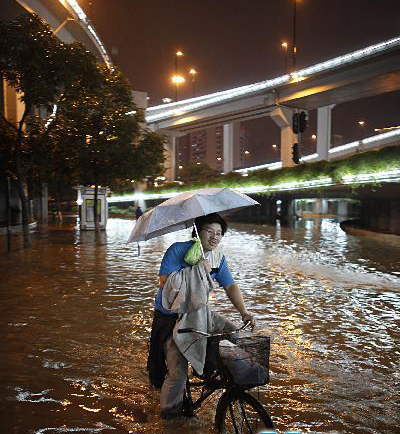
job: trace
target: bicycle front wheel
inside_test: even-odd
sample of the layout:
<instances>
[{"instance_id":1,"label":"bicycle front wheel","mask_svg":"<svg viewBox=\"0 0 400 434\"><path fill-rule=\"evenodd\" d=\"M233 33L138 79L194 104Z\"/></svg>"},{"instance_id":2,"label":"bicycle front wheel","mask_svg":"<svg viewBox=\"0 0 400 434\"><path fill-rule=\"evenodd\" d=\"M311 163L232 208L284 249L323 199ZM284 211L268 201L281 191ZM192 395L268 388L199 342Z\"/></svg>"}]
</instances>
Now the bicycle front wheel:
<instances>
[{"instance_id":1,"label":"bicycle front wheel","mask_svg":"<svg viewBox=\"0 0 400 434\"><path fill-rule=\"evenodd\" d=\"M274 428L271 418L259 401L251 395L245 392L232 393L226 392L221 397L217 406L215 421L215 426L219 434L258 434L263 429L269 429Z\"/></svg>"}]
</instances>

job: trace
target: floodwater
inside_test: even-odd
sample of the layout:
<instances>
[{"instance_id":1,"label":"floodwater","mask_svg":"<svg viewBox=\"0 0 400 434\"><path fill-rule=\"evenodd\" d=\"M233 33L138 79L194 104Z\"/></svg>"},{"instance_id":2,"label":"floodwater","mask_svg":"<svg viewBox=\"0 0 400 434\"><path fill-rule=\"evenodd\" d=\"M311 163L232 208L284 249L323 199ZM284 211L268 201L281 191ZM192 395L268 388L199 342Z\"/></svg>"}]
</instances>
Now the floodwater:
<instances>
[{"instance_id":1,"label":"floodwater","mask_svg":"<svg viewBox=\"0 0 400 434\"><path fill-rule=\"evenodd\" d=\"M195 420L161 421L159 417L159 393L149 387L145 369L147 345L152 316L152 302L157 286L157 272L163 252L173 241L189 239L185 231L141 243L141 256L137 256L137 245L125 244L134 222L110 218L107 231L96 238L93 232L80 233L73 225L51 226L34 234L33 249L21 250L15 237L13 251L7 254L2 236L0 298L0 330L2 341L0 349L0 430L1 434L108 433L213 433L213 402L209 403ZM400 418L400 243L358 238L345 234L334 220L299 220L295 228L235 224L225 237L222 245L235 278L241 286L247 306L257 317L259 331L272 337L270 368L272 383L255 391L268 409L279 433L289 430L305 433L399 434ZM217 309L234 320L240 320L221 289L213 302Z\"/></svg>"}]
</instances>

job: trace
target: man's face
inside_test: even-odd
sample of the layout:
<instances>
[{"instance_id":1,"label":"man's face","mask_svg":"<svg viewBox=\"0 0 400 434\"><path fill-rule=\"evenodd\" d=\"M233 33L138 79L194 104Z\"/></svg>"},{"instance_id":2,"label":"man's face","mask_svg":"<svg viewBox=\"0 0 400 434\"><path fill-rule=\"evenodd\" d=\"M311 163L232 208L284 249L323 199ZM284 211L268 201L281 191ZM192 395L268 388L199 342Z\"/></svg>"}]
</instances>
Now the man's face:
<instances>
[{"instance_id":1,"label":"man's face","mask_svg":"<svg viewBox=\"0 0 400 434\"><path fill-rule=\"evenodd\" d=\"M210 251L216 248L219 244L222 238L222 229L220 223L211 223L203 226L199 234L202 245L205 251Z\"/></svg>"}]
</instances>

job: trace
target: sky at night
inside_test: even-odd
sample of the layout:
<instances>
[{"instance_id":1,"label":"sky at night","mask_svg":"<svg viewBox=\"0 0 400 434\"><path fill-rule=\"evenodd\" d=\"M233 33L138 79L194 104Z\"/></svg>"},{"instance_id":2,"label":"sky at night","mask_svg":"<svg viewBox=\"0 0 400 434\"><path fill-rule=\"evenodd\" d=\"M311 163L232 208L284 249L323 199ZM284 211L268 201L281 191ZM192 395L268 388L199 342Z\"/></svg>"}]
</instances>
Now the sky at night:
<instances>
[{"instance_id":1,"label":"sky at night","mask_svg":"<svg viewBox=\"0 0 400 434\"><path fill-rule=\"evenodd\" d=\"M114 63L120 67L136 90L148 91L152 105L159 103L162 97L173 96L173 87L169 80L174 71L174 53L180 48L185 55L179 62L180 72L187 75L188 70L193 67L197 70L196 94L204 94L251 83L281 75L285 72L285 54L281 44L283 40L291 42L293 22L293 0L79 0L80 4L93 22L109 53L115 47L119 53L112 55ZM400 0L302 0L297 2L297 64L300 68L400 35ZM190 97L193 88L187 82L181 89L181 98Z\"/></svg>"},{"instance_id":2,"label":"sky at night","mask_svg":"<svg viewBox=\"0 0 400 434\"><path fill-rule=\"evenodd\" d=\"M285 53L281 45L283 41L291 42L293 31L293 0L79 0L80 4L94 24L96 29L112 56L113 62L120 67L131 83L134 89L149 92L149 105L159 105L163 97L174 97L174 88L170 80L174 72L175 51L180 48L185 56L179 59L179 71L190 80L188 72L191 67L198 71L196 82L196 95L201 95L280 76L285 73ZM297 2L297 18L296 35L298 51L296 62L299 69L400 35L400 0L302 0ZM373 128L400 125L399 111L400 91L374 97L341 104L334 109L332 116L333 133L340 134L346 143L375 133ZM279 131L269 117L246 122L252 142L251 164L265 157L264 146L279 141ZM316 113L309 112L309 127L304 138L305 145L313 152L312 134L316 132ZM189 81L180 86L179 99L191 97L193 89ZM361 131L357 121L361 119L366 121ZM290 69L292 59L289 55L288 64Z\"/></svg>"}]
</instances>

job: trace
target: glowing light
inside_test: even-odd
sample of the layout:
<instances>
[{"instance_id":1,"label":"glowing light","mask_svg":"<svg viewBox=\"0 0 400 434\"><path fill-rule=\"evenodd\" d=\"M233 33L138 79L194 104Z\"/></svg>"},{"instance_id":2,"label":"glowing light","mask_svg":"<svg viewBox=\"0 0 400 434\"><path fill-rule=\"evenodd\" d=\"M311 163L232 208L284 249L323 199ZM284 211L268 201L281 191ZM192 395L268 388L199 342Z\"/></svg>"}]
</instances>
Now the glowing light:
<instances>
[{"instance_id":1,"label":"glowing light","mask_svg":"<svg viewBox=\"0 0 400 434\"><path fill-rule=\"evenodd\" d=\"M314 134L312 134L311 138L314 140L318 137Z\"/></svg>"},{"instance_id":2,"label":"glowing light","mask_svg":"<svg viewBox=\"0 0 400 434\"><path fill-rule=\"evenodd\" d=\"M362 140L362 142L363 144L367 144L373 142L383 140L392 137L400 135L400 129L395 129L384 133L369 137Z\"/></svg>"},{"instance_id":3,"label":"glowing light","mask_svg":"<svg viewBox=\"0 0 400 434\"><path fill-rule=\"evenodd\" d=\"M167 97L165 98L163 98L162 101L164 104L171 103L173 100L171 98Z\"/></svg>"},{"instance_id":4,"label":"glowing light","mask_svg":"<svg viewBox=\"0 0 400 434\"><path fill-rule=\"evenodd\" d=\"M244 154L250 154L250 151L246 150L245 149Z\"/></svg>"},{"instance_id":5,"label":"glowing light","mask_svg":"<svg viewBox=\"0 0 400 434\"><path fill-rule=\"evenodd\" d=\"M182 51L178 50L176 53L176 56L179 57L183 56L184 55Z\"/></svg>"},{"instance_id":6,"label":"glowing light","mask_svg":"<svg viewBox=\"0 0 400 434\"><path fill-rule=\"evenodd\" d=\"M318 159L318 153L314 153L309 155L308 155L301 158L300 157L300 161L304 162L313 160Z\"/></svg>"},{"instance_id":7,"label":"glowing light","mask_svg":"<svg viewBox=\"0 0 400 434\"><path fill-rule=\"evenodd\" d=\"M284 183L268 186L254 186L234 188L236 190L245 193L255 193L279 191L283 191L301 189L306 189L332 185L332 178L321 178L316 180L293 182ZM111 196L108 200L109 203L128 202L142 200L165 199L177 196L181 192L172 192L170 193L151 194L153 193L146 194L140 193L130 195L118 196Z\"/></svg>"},{"instance_id":8,"label":"glowing light","mask_svg":"<svg viewBox=\"0 0 400 434\"><path fill-rule=\"evenodd\" d=\"M282 168L282 162L273 162L275 163L271 163L260 165L255 166L241 169L237 169L233 171L235 172L245 172L258 170L265 169L274 170Z\"/></svg>"},{"instance_id":9,"label":"glowing light","mask_svg":"<svg viewBox=\"0 0 400 434\"><path fill-rule=\"evenodd\" d=\"M173 75L171 79L173 83L178 84L183 83L185 80L183 76L177 75Z\"/></svg>"},{"instance_id":10,"label":"glowing light","mask_svg":"<svg viewBox=\"0 0 400 434\"><path fill-rule=\"evenodd\" d=\"M329 154L333 154L339 152L353 148L358 147L360 143L359 141L355 141L350 143L335 147L336 148L329 149Z\"/></svg>"},{"instance_id":11,"label":"glowing light","mask_svg":"<svg viewBox=\"0 0 400 434\"><path fill-rule=\"evenodd\" d=\"M365 124L365 121L358 121L358 123L361 127L362 126Z\"/></svg>"},{"instance_id":12,"label":"glowing light","mask_svg":"<svg viewBox=\"0 0 400 434\"><path fill-rule=\"evenodd\" d=\"M304 80L307 78L303 75L305 74L301 74L298 72L294 72L290 74L291 78L290 83L296 83Z\"/></svg>"},{"instance_id":13,"label":"glowing light","mask_svg":"<svg viewBox=\"0 0 400 434\"><path fill-rule=\"evenodd\" d=\"M287 42L284 42L280 45L284 48L287 49L288 47L288 43Z\"/></svg>"},{"instance_id":14,"label":"glowing light","mask_svg":"<svg viewBox=\"0 0 400 434\"><path fill-rule=\"evenodd\" d=\"M197 73L197 71L193 68L192 67L189 71L189 75L190 74L194 77Z\"/></svg>"},{"instance_id":15,"label":"glowing light","mask_svg":"<svg viewBox=\"0 0 400 434\"><path fill-rule=\"evenodd\" d=\"M56 115L57 111L57 106L58 105L54 104L52 113L49 117L49 118L46 123L45 126L46 130L48 127L54 119Z\"/></svg>"},{"instance_id":16,"label":"glowing light","mask_svg":"<svg viewBox=\"0 0 400 434\"><path fill-rule=\"evenodd\" d=\"M350 184L364 182L390 182L396 181L396 182L400 181L400 168L394 170L369 173L353 175L346 175L342 177L343 184Z\"/></svg>"}]
</instances>

